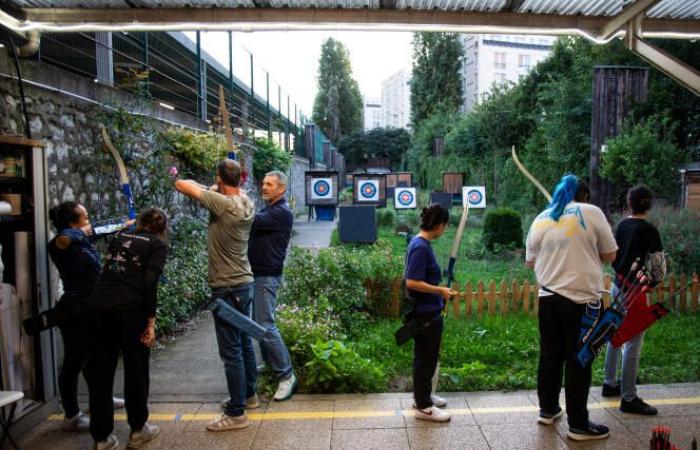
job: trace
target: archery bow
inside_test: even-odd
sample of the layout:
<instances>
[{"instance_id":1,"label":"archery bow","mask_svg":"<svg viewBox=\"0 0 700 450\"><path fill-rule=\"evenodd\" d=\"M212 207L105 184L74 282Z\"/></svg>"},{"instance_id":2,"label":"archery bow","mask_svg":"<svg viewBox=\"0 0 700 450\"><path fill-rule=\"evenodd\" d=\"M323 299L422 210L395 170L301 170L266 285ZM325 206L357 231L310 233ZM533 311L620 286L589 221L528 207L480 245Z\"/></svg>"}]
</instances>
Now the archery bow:
<instances>
[{"instance_id":1,"label":"archery bow","mask_svg":"<svg viewBox=\"0 0 700 450\"><path fill-rule=\"evenodd\" d=\"M100 125L100 129L103 140L104 146L112 155L116 162L119 171L120 181L122 191L126 198L128 206L128 213L129 219L136 219L136 211L133 198L133 194L131 188L126 167L119 153L112 143L104 125Z\"/></svg>"},{"instance_id":2,"label":"archery bow","mask_svg":"<svg viewBox=\"0 0 700 450\"><path fill-rule=\"evenodd\" d=\"M241 177L241 183L243 183L247 180L248 175L245 164L244 152L237 150L237 146L234 144L233 137L233 133L230 124L230 118L224 95L224 90L222 85L220 85L219 94L219 113L224 130L227 144L228 159L238 160L242 170Z\"/></svg>"},{"instance_id":3,"label":"archery bow","mask_svg":"<svg viewBox=\"0 0 700 450\"><path fill-rule=\"evenodd\" d=\"M451 285L454 280L454 269L461 242L461 240L468 216L469 208L469 203L467 199L463 199L463 209L458 228L454 239L451 253L446 273L447 275L447 287L451 287Z\"/></svg>"},{"instance_id":4,"label":"archery bow","mask_svg":"<svg viewBox=\"0 0 700 450\"><path fill-rule=\"evenodd\" d=\"M515 146L512 146L512 158L515 164L518 168L538 189L546 198L550 203L552 198L548 191L544 188L542 184L529 172L519 160L515 150Z\"/></svg>"}]
</instances>

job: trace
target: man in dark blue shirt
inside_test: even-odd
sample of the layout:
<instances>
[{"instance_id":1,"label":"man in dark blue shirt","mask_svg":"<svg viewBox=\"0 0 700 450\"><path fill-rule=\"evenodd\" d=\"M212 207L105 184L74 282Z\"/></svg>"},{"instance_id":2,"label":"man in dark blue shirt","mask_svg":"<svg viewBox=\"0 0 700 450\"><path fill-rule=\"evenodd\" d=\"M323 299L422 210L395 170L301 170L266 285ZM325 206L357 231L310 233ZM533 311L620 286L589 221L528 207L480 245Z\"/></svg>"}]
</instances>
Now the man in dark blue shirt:
<instances>
[{"instance_id":1,"label":"man in dark blue shirt","mask_svg":"<svg viewBox=\"0 0 700 450\"><path fill-rule=\"evenodd\" d=\"M284 263L293 225L293 215L284 197L286 190L287 178L282 172L274 171L265 175L262 185L262 195L267 207L256 213L250 233L248 256L254 277L254 290L253 317L256 322L268 330L266 337L260 343L264 358L268 362L279 381L278 388L274 396L275 400L282 401L291 397L296 386L297 381L292 368L290 355L275 324L276 293L281 283Z\"/></svg>"}]
</instances>

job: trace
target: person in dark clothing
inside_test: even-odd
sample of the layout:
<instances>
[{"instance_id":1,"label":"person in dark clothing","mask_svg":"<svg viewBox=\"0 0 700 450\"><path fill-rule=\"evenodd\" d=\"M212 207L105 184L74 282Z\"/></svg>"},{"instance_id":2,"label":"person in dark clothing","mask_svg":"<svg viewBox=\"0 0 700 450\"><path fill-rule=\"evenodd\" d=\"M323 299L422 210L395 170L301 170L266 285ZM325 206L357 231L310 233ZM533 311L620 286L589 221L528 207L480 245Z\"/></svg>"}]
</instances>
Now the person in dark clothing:
<instances>
[{"instance_id":1,"label":"person in dark clothing","mask_svg":"<svg viewBox=\"0 0 700 450\"><path fill-rule=\"evenodd\" d=\"M85 365L88 352L88 343L84 335L86 324L85 315L82 311L92 292L95 284L101 273L101 257L93 243L103 235L94 235L87 211L82 204L71 201L66 201L52 208L49 212L50 219L58 234L49 242L48 248L50 257L58 270L63 286L64 292L56 306L71 312L71 318L59 324L59 328L63 341L64 356L58 379L58 384L65 415L62 426L64 431L89 431L89 420L80 410L77 397L79 376ZM114 408L124 407L124 399L113 398ZM124 226L129 226L133 222L127 221Z\"/></svg>"},{"instance_id":2,"label":"person in dark clothing","mask_svg":"<svg viewBox=\"0 0 700 450\"><path fill-rule=\"evenodd\" d=\"M291 396L297 384L288 350L275 324L276 294L282 280L282 274L293 223L293 214L284 197L286 190L287 178L282 172L274 171L265 175L262 185L262 195L267 206L255 214L248 245L248 256L254 278L253 319L268 330L268 337L260 342L263 355L279 382L277 390L273 398L278 401L288 400Z\"/></svg>"},{"instance_id":3,"label":"person in dark clothing","mask_svg":"<svg viewBox=\"0 0 700 450\"><path fill-rule=\"evenodd\" d=\"M421 216L420 233L412 239L407 247L405 277L408 296L415 301L414 314L419 330L414 336L413 390L417 419L441 422L450 421L451 415L435 405L432 396L432 379L437 366L443 327L442 312L446 301L458 292L447 287L439 286L442 273L430 243L444 234L449 222L449 212L437 203L423 209Z\"/></svg>"},{"instance_id":4,"label":"person in dark clothing","mask_svg":"<svg viewBox=\"0 0 700 450\"><path fill-rule=\"evenodd\" d=\"M147 422L148 416L149 366L150 348L155 342L155 325L158 281L163 271L167 255L165 239L168 219L164 211L152 207L140 214L135 232L120 232L110 239L102 276L97 283L88 310L91 345L85 373L88 385L91 416L90 431L98 450L118 448L118 440L112 433L114 426L114 412L111 400L115 373L120 351L123 355L124 371L124 388L127 416L131 431L128 448L136 448L158 436L158 427Z\"/></svg>"},{"instance_id":5,"label":"person in dark clothing","mask_svg":"<svg viewBox=\"0 0 700 450\"><path fill-rule=\"evenodd\" d=\"M665 277L666 265L662 244L659 232L653 225L646 221L647 214L652 204L652 193L646 186L640 185L633 188L628 192L627 201L631 214L617 225L615 237L620 249L612 265L616 272L614 291L622 289L624 281L634 261L639 258L647 269L651 278L651 286L658 284ZM608 344L605 362L605 379L601 393L605 397L622 396L620 410L627 413L646 415L656 415L658 412L656 408L646 403L637 396L636 382L642 345L645 332L643 331L619 347L613 347L612 342ZM647 302L646 293L641 293L628 310L625 321L632 320L646 309ZM617 370L620 357L620 350L622 350L622 360L621 379L617 379Z\"/></svg>"}]
</instances>

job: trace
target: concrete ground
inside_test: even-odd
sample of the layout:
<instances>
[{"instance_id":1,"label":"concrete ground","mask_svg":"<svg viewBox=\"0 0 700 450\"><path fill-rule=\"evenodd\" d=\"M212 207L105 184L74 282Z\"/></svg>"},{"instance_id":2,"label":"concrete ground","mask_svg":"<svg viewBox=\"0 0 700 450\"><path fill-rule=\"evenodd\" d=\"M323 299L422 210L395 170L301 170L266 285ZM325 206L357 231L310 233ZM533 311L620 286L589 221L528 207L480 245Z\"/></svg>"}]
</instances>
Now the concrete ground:
<instances>
[{"instance_id":1,"label":"concrete ground","mask_svg":"<svg viewBox=\"0 0 700 450\"><path fill-rule=\"evenodd\" d=\"M532 391L451 393L445 394L454 419L446 424L434 424L416 420L411 409L411 394L339 395L298 395L286 402L263 402L260 409L248 411L252 424L248 429L225 432L209 432L205 430L206 423L218 415L219 405L211 401L171 402L164 396L150 404L151 420L161 426L161 435L144 449L297 449L301 450L322 449L441 449L648 449L652 426L662 425L671 427L671 441L681 449L689 449L692 438L700 435L700 383L640 386L640 395L660 408L659 416L650 418L620 413L617 409L618 401L602 401L598 387L592 389L589 404L592 419L611 427L611 436L607 440L577 444L566 438L567 427L565 418L552 427L537 424L536 392ZM87 433L69 433L60 431L60 416L55 416L44 423L22 440L20 445L26 450L90 449L92 443ZM116 432L123 448L128 437L128 428L122 411L118 416ZM188 378L189 374L183 370L176 377Z\"/></svg>"},{"instance_id":2,"label":"concrete ground","mask_svg":"<svg viewBox=\"0 0 700 450\"><path fill-rule=\"evenodd\" d=\"M290 244L306 248L324 248L330 246L332 231L337 227L337 221L307 221L305 216L301 216L295 219L293 226L293 236Z\"/></svg>"},{"instance_id":3,"label":"concrete ground","mask_svg":"<svg viewBox=\"0 0 700 450\"><path fill-rule=\"evenodd\" d=\"M661 409L658 417L648 418L620 413L617 409L618 401L603 401L598 387L592 389L589 404L592 419L609 426L613 432L608 440L581 444L567 440L565 419L553 427L537 425L537 400L535 391L446 393L453 418L449 424L435 424L418 421L413 416L411 394L337 395L297 395L287 402L263 402L259 409L248 411L253 425L244 430L224 432L207 432L205 424L219 414L219 401L227 396L222 364L218 355L211 317L206 313L189 323L189 331L167 343L165 348L154 353L151 360L150 420L161 427L161 435L144 449L214 450L219 449L309 449L513 449L520 448L543 449L643 449L648 448L652 426L663 425L670 427L672 440L679 448L688 449L694 435L700 438L700 383L640 386L640 396ZM46 450L91 449L93 444L87 433L60 432L62 415L55 415L20 440L23 450ZM328 246L333 222L304 222L295 222L295 244L319 248ZM118 411L115 431L124 449L129 432L123 411ZM115 384L115 392L120 393L122 384L120 367ZM83 387L82 402L86 400Z\"/></svg>"}]
</instances>

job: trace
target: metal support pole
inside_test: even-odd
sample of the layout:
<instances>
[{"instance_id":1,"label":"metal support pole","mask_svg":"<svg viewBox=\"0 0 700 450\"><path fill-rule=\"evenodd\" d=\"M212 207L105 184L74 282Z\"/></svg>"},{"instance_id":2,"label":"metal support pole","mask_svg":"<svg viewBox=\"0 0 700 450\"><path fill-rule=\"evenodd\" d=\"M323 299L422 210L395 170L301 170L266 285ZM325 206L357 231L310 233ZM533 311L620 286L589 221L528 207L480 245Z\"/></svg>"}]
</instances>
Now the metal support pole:
<instances>
[{"instance_id":1,"label":"metal support pole","mask_svg":"<svg viewBox=\"0 0 700 450\"><path fill-rule=\"evenodd\" d=\"M290 119L289 121L290 115L290 98L291 97L287 96L287 112L285 120L286 131L285 146L285 150L289 151L290 145Z\"/></svg>"},{"instance_id":2,"label":"metal support pole","mask_svg":"<svg viewBox=\"0 0 700 450\"><path fill-rule=\"evenodd\" d=\"M197 86L198 104L197 113L201 120L207 120L206 84L206 70L205 63L202 59L201 48L201 31L196 31L196 47L197 69Z\"/></svg>"},{"instance_id":3,"label":"metal support pole","mask_svg":"<svg viewBox=\"0 0 700 450\"><path fill-rule=\"evenodd\" d=\"M143 66L143 70L147 71L147 76L145 80L144 93L146 96L150 98L150 66L149 43L149 36L148 32L143 32L143 43L142 45L144 65Z\"/></svg>"},{"instance_id":4,"label":"metal support pole","mask_svg":"<svg viewBox=\"0 0 700 450\"><path fill-rule=\"evenodd\" d=\"M232 32L228 30L229 50L229 78L230 100L230 106L234 124L235 122L234 94L233 62L233 43Z\"/></svg>"},{"instance_id":5,"label":"metal support pole","mask_svg":"<svg viewBox=\"0 0 700 450\"><path fill-rule=\"evenodd\" d=\"M267 121L268 135L268 139L272 139L272 127L271 120L270 97L270 81L269 72L266 71L266 107Z\"/></svg>"},{"instance_id":6,"label":"metal support pole","mask_svg":"<svg viewBox=\"0 0 700 450\"><path fill-rule=\"evenodd\" d=\"M254 62L253 58L253 54L251 52L250 57L250 104L248 110L249 122L253 136L254 138L255 136L254 113L255 105L254 82L254 71L253 67Z\"/></svg>"},{"instance_id":7,"label":"metal support pole","mask_svg":"<svg viewBox=\"0 0 700 450\"><path fill-rule=\"evenodd\" d=\"M113 57L112 36L112 32L95 32L95 38L96 42L95 46L96 52L96 79L101 83L110 86L114 86L114 70Z\"/></svg>"}]
</instances>

